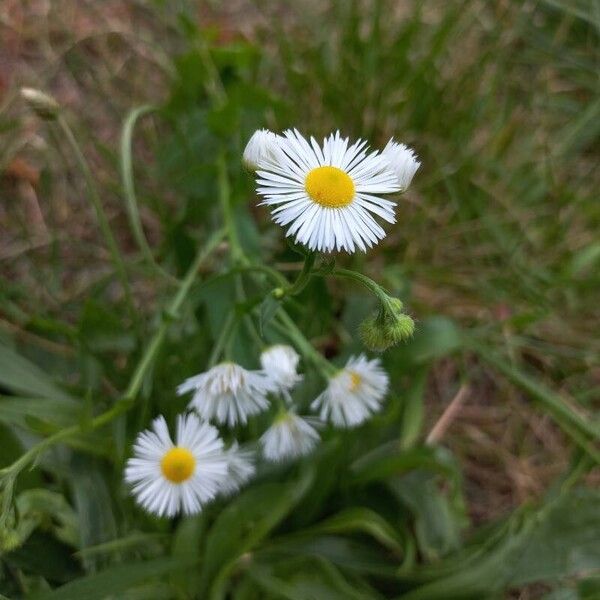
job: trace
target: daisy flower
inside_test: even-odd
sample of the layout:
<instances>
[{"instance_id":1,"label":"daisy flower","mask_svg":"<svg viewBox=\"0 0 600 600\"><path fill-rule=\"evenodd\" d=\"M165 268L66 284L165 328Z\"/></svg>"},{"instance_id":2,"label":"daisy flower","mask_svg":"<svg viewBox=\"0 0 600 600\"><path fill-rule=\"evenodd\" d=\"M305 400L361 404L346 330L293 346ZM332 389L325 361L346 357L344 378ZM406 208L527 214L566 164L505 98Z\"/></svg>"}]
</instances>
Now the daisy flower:
<instances>
[{"instance_id":1,"label":"daisy flower","mask_svg":"<svg viewBox=\"0 0 600 600\"><path fill-rule=\"evenodd\" d=\"M254 133L248 142L244 150L242 161L245 167L250 171L257 171L260 161L273 157L273 152L276 151L278 136L270 130L264 129L260 129Z\"/></svg>"},{"instance_id":2,"label":"daisy flower","mask_svg":"<svg viewBox=\"0 0 600 600\"><path fill-rule=\"evenodd\" d=\"M238 491L255 473L254 460L254 452L240 449L236 441L225 453L227 461L228 476L221 486L221 493L224 495L230 495Z\"/></svg>"},{"instance_id":3,"label":"daisy flower","mask_svg":"<svg viewBox=\"0 0 600 600\"><path fill-rule=\"evenodd\" d=\"M288 391L296 385L302 378L297 372L297 366L300 358L296 351L289 345L277 344L268 348L261 353L260 360L263 371L267 377L269 377L275 387L280 391Z\"/></svg>"},{"instance_id":4,"label":"daisy flower","mask_svg":"<svg viewBox=\"0 0 600 600\"><path fill-rule=\"evenodd\" d=\"M269 392L274 390L274 386L262 372L247 370L232 362L223 362L208 371L187 379L177 388L177 392L180 396L193 390L194 394L189 406L195 410L203 418L207 420L215 419L218 423L234 426L238 423L246 424L249 416L257 414L265 410L269 404L266 397Z\"/></svg>"},{"instance_id":5,"label":"daisy flower","mask_svg":"<svg viewBox=\"0 0 600 600\"><path fill-rule=\"evenodd\" d=\"M270 153L259 161L257 173L258 192L263 198L262 204L270 206L274 222L288 228L286 234L313 250L328 252L341 249L353 254L357 249L364 251L386 236L384 230L374 219L373 214L390 223L395 223L395 203L379 196L400 191L401 187L388 159L377 152L368 152L366 141L358 140L351 144L337 132L324 139L322 148L312 136L309 143L297 130L289 130L276 137L277 144Z\"/></svg>"},{"instance_id":6,"label":"daisy flower","mask_svg":"<svg viewBox=\"0 0 600 600\"><path fill-rule=\"evenodd\" d=\"M397 178L401 191L405 191L408 187L421 164L417 159L417 157L413 150L409 148L404 144L395 142L392 137L382 152L382 156L387 159Z\"/></svg>"},{"instance_id":7,"label":"daisy flower","mask_svg":"<svg viewBox=\"0 0 600 600\"><path fill-rule=\"evenodd\" d=\"M299 457L308 454L317 444L320 438L318 433L309 420L299 416L290 411L281 411L267 431L261 436L260 440L265 458L271 461L282 461Z\"/></svg>"},{"instance_id":8,"label":"daisy flower","mask_svg":"<svg viewBox=\"0 0 600 600\"><path fill-rule=\"evenodd\" d=\"M125 472L125 481L133 486L132 491L137 503L150 512L158 516L172 517L180 512L189 515L199 512L204 504L210 501L220 492L228 474L228 461L223 451L223 443L215 427L203 422L195 414L178 415L175 442L171 439L165 419L161 416L154 420L151 428L139 434L133 446L134 456L127 461Z\"/></svg>"},{"instance_id":9,"label":"daisy flower","mask_svg":"<svg viewBox=\"0 0 600 600\"><path fill-rule=\"evenodd\" d=\"M320 418L324 420L329 420L335 425L341 427L352 427L361 424L373 413L377 412L381 408L381 403L388 390L389 380L387 373L382 369L379 359L369 360L363 355L349 359L344 368L331 378L327 387L315 400L311 405L312 410L319 410Z\"/></svg>"}]
</instances>

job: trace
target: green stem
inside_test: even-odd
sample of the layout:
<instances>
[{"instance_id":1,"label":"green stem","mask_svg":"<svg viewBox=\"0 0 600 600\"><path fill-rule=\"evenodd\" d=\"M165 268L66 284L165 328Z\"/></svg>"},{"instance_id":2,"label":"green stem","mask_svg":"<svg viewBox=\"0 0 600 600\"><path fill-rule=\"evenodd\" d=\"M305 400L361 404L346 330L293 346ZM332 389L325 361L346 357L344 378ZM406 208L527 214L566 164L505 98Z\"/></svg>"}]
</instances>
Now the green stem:
<instances>
[{"instance_id":1,"label":"green stem","mask_svg":"<svg viewBox=\"0 0 600 600\"><path fill-rule=\"evenodd\" d=\"M181 283L177 292L163 314L163 320L141 358L123 395L110 409L86 422L68 427L52 435L33 446L16 461L0 471L0 476L7 477L16 477L21 470L40 455L48 448L77 434L103 426L130 409L133 405L149 369L156 358L164 340L169 327L173 320L177 318L180 309L185 300L196 277L199 267L216 248L224 236L224 230L219 230L210 238L205 246L200 250Z\"/></svg>"},{"instance_id":2,"label":"green stem","mask_svg":"<svg viewBox=\"0 0 600 600\"><path fill-rule=\"evenodd\" d=\"M84 177L90 198L95 211L99 226L109 250L113 264L123 287L124 292L130 315L134 324L139 328L138 314L135 308L123 258L111 229L87 161L71 128L64 116L59 113L57 117L57 122L73 152L79 167Z\"/></svg>"},{"instance_id":3,"label":"green stem","mask_svg":"<svg viewBox=\"0 0 600 600\"><path fill-rule=\"evenodd\" d=\"M288 280L276 270L266 265L258 264L247 264L243 266L238 266L231 269L230 273L243 272L255 272L262 273L269 277L275 284L282 288L282 294L284 293L284 289L289 286Z\"/></svg>"},{"instance_id":4,"label":"green stem","mask_svg":"<svg viewBox=\"0 0 600 600\"><path fill-rule=\"evenodd\" d=\"M227 100L227 94L217 68L211 56L209 47L203 35L196 46L202 62L207 74L205 87L208 95L211 99L215 106L222 106Z\"/></svg>"},{"instance_id":5,"label":"green stem","mask_svg":"<svg viewBox=\"0 0 600 600\"><path fill-rule=\"evenodd\" d=\"M300 293L308 283L312 274L312 272L316 257L316 253L312 252L305 256L306 257L301 271L294 283L285 290L285 296L294 296Z\"/></svg>"},{"instance_id":6,"label":"green stem","mask_svg":"<svg viewBox=\"0 0 600 600\"><path fill-rule=\"evenodd\" d=\"M334 374L337 370L333 365L314 348L288 314L281 307L276 314L281 323L280 331L290 339L297 347L304 356L313 363L326 380Z\"/></svg>"},{"instance_id":7,"label":"green stem","mask_svg":"<svg viewBox=\"0 0 600 600\"><path fill-rule=\"evenodd\" d=\"M234 264L238 264L245 265L249 262L240 244L238 237L237 229L231 205L230 191L230 187L224 151L221 151L217 159L217 171L219 190L219 199L223 214L224 223L231 248L231 254Z\"/></svg>"},{"instance_id":8,"label":"green stem","mask_svg":"<svg viewBox=\"0 0 600 600\"><path fill-rule=\"evenodd\" d=\"M216 341L209 359L207 369L212 368L217 363L227 343L235 328L237 320L235 310L232 310L227 317L219 336Z\"/></svg>"},{"instance_id":9,"label":"green stem","mask_svg":"<svg viewBox=\"0 0 600 600\"><path fill-rule=\"evenodd\" d=\"M383 287L367 276L353 270L338 268L328 272L322 273L316 272L316 274L323 276L328 276L328 275L351 279L359 283L373 293L382 303L387 304L389 300L389 296Z\"/></svg>"},{"instance_id":10,"label":"green stem","mask_svg":"<svg viewBox=\"0 0 600 600\"><path fill-rule=\"evenodd\" d=\"M135 125L140 118L157 110L157 107L150 105L144 105L129 112L123 124L120 145L120 169L126 207L133 236L145 259L161 276L172 281L177 280L164 270L155 260L146 238L140 218L139 206L136 195L133 171L132 154L132 141Z\"/></svg>"}]
</instances>

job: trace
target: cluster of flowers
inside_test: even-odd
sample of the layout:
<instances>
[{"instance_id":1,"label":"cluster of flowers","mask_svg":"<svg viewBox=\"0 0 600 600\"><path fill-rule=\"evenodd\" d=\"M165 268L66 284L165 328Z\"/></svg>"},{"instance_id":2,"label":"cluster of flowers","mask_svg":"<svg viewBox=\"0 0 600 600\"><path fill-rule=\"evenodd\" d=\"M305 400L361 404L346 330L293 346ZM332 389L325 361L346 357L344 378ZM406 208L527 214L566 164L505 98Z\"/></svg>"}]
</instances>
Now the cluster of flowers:
<instances>
[{"instance_id":1,"label":"cluster of flowers","mask_svg":"<svg viewBox=\"0 0 600 600\"><path fill-rule=\"evenodd\" d=\"M271 424L258 440L262 457L269 462L292 459L309 453L319 441L318 425L327 422L339 427L357 426L379 409L388 389L388 377L377 359L369 360L363 355L352 359L329 380L326 388L310 405L319 417L301 417L293 405L291 393L302 377L297 373L299 357L290 346L276 345L261 353L261 370L251 371L231 362L224 362L184 382L178 389L179 394L194 392L189 413L178 416L175 442L171 437L164 417L156 418L150 430L140 433L134 445L134 456L128 461L125 476L138 503L149 511L161 516L173 516L178 513L193 514L217 496L234 493L255 473L256 451L240 448L236 442L226 448L218 430L211 422L221 426L245 426L250 418L271 408L270 398L277 401L279 407ZM286 234L313 251L323 252L367 250L386 236L374 216L394 224L396 216L393 195L407 190L420 164L412 149L391 139L382 151L370 151L362 139L352 143L337 132L324 139L322 146L312 137L308 140L296 130L286 130L282 135L263 129L254 133L243 152L243 161L247 168L256 173L258 193L271 210L274 221L287 229ZM402 310L402 302L385 296L377 313L361 325L361 338L370 349L382 350L412 334L414 323Z\"/></svg>"},{"instance_id":2,"label":"cluster of flowers","mask_svg":"<svg viewBox=\"0 0 600 600\"><path fill-rule=\"evenodd\" d=\"M148 511L157 515L172 517L179 513L192 514L199 512L202 506L218 497L235 493L255 472L256 451L240 448L235 441L227 449L217 428L209 422L230 427L246 425L251 417L268 410L272 405L269 398L276 399L279 407L271 424L259 439L260 454L268 461L282 461L296 458L311 452L320 439L318 428L327 421L338 427L353 427L362 423L380 408L388 389L388 376L377 359L369 360L363 355L351 358L344 367L329 379L327 387L310 405L319 416L304 417L297 414L290 394L303 377L296 372L300 356L288 345L273 345L260 355L261 370L248 370L232 362L224 362L203 373L188 379L178 387L178 395L193 392L188 414L178 415L175 442L171 437L164 417L156 417L150 429L140 433L134 445L134 456L128 460L124 479L130 484L137 502Z\"/></svg>"}]
</instances>

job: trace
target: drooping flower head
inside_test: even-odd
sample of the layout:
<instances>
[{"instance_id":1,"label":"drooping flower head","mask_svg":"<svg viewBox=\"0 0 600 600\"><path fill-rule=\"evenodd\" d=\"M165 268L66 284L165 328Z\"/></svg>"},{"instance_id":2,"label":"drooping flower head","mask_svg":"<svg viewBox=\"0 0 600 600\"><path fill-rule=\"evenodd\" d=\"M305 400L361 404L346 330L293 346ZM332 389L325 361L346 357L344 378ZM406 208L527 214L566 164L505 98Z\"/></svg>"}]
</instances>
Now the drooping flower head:
<instances>
[{"instance_id":1,"label":"drooping flower head","mask_svg":"<svg viewBox=\"0 0 600 600\"><path fill-rule=\"evenodd\" d=\"M265 458L271 461L283 461L287 459L293 459L308 454L317 444L320 438L318 433L309 420L299 416L290 410L279 412L269 429L261 436L260 440Z\"/></svg>"},{"instance_id":2,"label":"drooping flower head","mask_svg":"<svg viewBox=\"0 0 600 600\"><path fill-rule=\"evenodd\" d=\"M417 157L413 150L408 147L404 144L395 142L392 137L382 152L382 156L387 159L395 174L401 191L405 191L409 186L413 178L421 163L417 159Z\"/></svg>"},{"instance_id":3,"label":"drooping flower head","mask_svg":"<svg viewBox=\"0 0 600 600\"><path fill-rule=\"evenodd\" d=\"M368 152L366 141L358 140L352 144L337 132L324 139L322 148L312 136L309 143L297 130L289 130L276 138L277 145L274 151L258 162L257 178L258 192L263 198L262 204L270 206L274 222L288 228L286 234L313 250L328 252L341 249L353 254L357 249L364 251L385 237L385 230L375 221L374 214L390 223L395 223L395 203L380 196L400 191L401 187L389 160L377 152Z\"/></svg>"},{"instance_id":4,"label":"drooping flower head","mask_svg":"<svg viewBox=\"0 0 600 600\"><path fill-rule=\"evenodd\" d=\"M297 366L300 358L296 351L289 345L279 344L271 346L261 353L260 360L262 368L265 374L279 391L283 392L291 390L303 377L297 373Z\"/></svg>"},{"instance_id":5,"label":"drooping flower head","mask_svg":"<svg viewBox=\"0 0 600 600\"><path fill-rule=\"evenodd\" d=\"M311 405L312 410L318 410L321 419L330 421L338 427L353 427L362 423L372 414L380 410L382 401L388 391L389 381L387 373L382 369L379 359L369 360L363 355L349 359L344 368L331 378L327 387L315 400Z\"/></svg>"},{"instance_id":6,"label":"drooping flower head","mask_svg":"<svg viewBox=\"0 0 600 600\"><path fill-rule=\"evenodd\" d=\"M277 142L278 136L272 131L265 129L260 129L254 133L248 142L243 153L242 161L245 167L250 171L256 171L259 167L259 163L265 160L273 157L273 154L277 147Z\"/></svg>"},{"instance_id":7,"label":"drooping flower head","mask_svg":"<svg viewBox=\"0 0 600 600\"><path fill-rule=\"evenodd\" d=\"M228 461L223 451L223 443L215 427L203 422L195 414L178 415L175 442L171 439L165 419L161 416L154 420L151 428L139 434L134 445L134 456L127 461L125 472L125 481L133 486L132 491L137 503L150 512L158 516L172 517L181 512L188 515L198 513L203 505L215 498L227 480L228 472Z\"/></svg>"},{"instance_id":8,"label":"drooping flower head","mask_svg":"<svg viewBox=\"0 0 600 600\"><path fill-rule=\"evenodd\" d=\"M213 419L218 423L233 426L239 423L246 424L249 416L257 414L265 410L269 404L266 397L269 392L274 390L274 386L262 372L256 371L250 371L232 362L223 362L208 371L187 379L177 388L177 392L180 396L193 390L194 394L189 406L195 410L203 418L207 420Z\"/></svg>"},{"instance_id":9,"label":"drooping flower head","mask_svg":"<svg viewBox=\"0 0 600 600\"><path fill-rule=\"evenodd\" d=\"M236 441L225 453L227 461L228 475L221 488L221 493L228 496L238 491L255 473L254 460L254 452L241 449Z\"/></svg>"}]
</instances>

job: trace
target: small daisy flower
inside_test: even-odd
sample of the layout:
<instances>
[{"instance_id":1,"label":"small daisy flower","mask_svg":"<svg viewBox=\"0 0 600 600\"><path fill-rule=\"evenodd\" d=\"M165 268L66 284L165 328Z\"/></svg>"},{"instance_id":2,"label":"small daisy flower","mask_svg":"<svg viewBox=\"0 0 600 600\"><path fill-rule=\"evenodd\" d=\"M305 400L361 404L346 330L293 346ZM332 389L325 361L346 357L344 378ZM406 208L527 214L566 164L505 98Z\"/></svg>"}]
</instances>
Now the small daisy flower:
<instances>
[{"instance_id":1,"label":"small daisy flower","mask_svg":"<svg viewBox=\"0 0 600 600\"><path fill-rule=\"evenodd\" d=\"M397 178L401 191L405 191L409 186L416 172L421 164L417 159L415 152L404 144L395 142L392 137L382 152L382 156L388 160Z\"/></svg>"},{"instance_id":2,"label":"small daisy flower","mask_svg":"<svg viewBox=\"0 0 600 600\"><path fill-rule=\"evenodd\" d=\"M221 424L226 424L231 427L239 423L246 424L249 416L256 415L270 406L266 397L269 391L274 391L274 386L262 372L247 370L232 362L223 362L206 372L187 379L177 388L177 392L180 396L193 390L194 394L189 406L198 412L201 417L207 420L214 420Z\"/></svg>"},{"instance_id":3,"label":"small daisy flower","mask_svg":"<svg viewBox=\"0 0 600 600\"><path fill-rule=\"evenodd\" d=\"M171 439L165 419L161 416L154 420L151 428L139 434L133 447L134 456L127 461L125 472L125 481L133 486L132 491L137 503L149 512L159 516L173 517L180 512L189 515L199 512L204 504L212 500L220 492L228 474L228 461L223 451L223 443L215 427L203 422L195 414L178 415L175 442Z\"/></svg>"},{"instance_id":4,"label":"small daisy flower","mask_svg":"<svg viewBox=\"0 0 600 600\"><path fill-rule=\"evenodd\" d=\"M329 420L335 425L341 427L352 427L361 424L372 414L379 410L383 399L388 391L389 381L387 373L382 369L379 359L369 360L363 355L356 357L351 357L344 368L331 378L327 387L316 399L311 405L312 410L319 410L321 420Z\"/></svg>"},{"instance_id":5,"label":"small daisy flower","mask_svg":"<svg viewBox=\"0 0 600 600\"><path fill-rule=\"evenodd\" d=\"M250 171L255 172L259 167L259 163L266 159L274 157L272 156L277 147L278 136L270 130L264 129L260 129L254 133L248 142L243 153L242 161L245 167Z\"/></svg>"},{"instance_id":6,"label":"small daisy flower","mask_svg":"<svg viewBox=\"0 0 600 600\"><path fill-rule=\"evenodd\" d=\"M276 138L277 146L272 153L259 161L257 173L258 192L263 198L262 204L270 206L274 222L288 228L286 234L313 250L328 252L341 249L353 254L357 248L364 251L385 237L385 232L373 217L374 214L390 223L395 223L395 203L379 196L401 191L397 177L388 160L377 152L368 152L365 141L359 140L350 145L348 138L342 138L338 131L325 139L322 148L312 136L309 143L297 130L289 130Z\"/></svg>"},{"instance_id":7,"label":"small daisy flower","mask_svg":"<svg viewBox=\"0 0 600 600\"><path fill-rule=\"evenodd\" d=\"M299 457L310 453L317 444L320 438L318 433L309 420L299 416L290 411L281 411L267 431L261 436L260 440L265 458L271 461L282 461Z\"/></svg>"},{"instance_id":8,"label":"small daisy flower","mask_svg":"<svg viewBox=\"0 0 600 600\"><path fill-rule=\"evenodd\" d=\"M240 449L236 441L232 446L227 450L225 454L227 462L228 475L221 487L221 493L224 495L230 495L238 491L255 473L254 460L254 452Z\"/></svg>"},{"instance_id":9,"label":"small daisy flower","mask_svg":"<svg viewBox=\"0 0 600 600\"><path fill-rule=\"evenodd\" d=\"M277 344L268 348L261 353L260 360L263 371L277 389L282 392L291 390L303 377L297 373L297 366L300 358L296 351L289 345Z\"/></svg>"}]
</instances>

